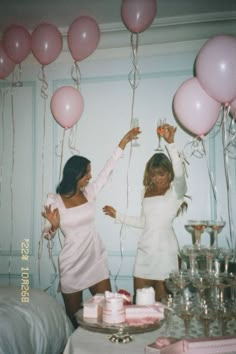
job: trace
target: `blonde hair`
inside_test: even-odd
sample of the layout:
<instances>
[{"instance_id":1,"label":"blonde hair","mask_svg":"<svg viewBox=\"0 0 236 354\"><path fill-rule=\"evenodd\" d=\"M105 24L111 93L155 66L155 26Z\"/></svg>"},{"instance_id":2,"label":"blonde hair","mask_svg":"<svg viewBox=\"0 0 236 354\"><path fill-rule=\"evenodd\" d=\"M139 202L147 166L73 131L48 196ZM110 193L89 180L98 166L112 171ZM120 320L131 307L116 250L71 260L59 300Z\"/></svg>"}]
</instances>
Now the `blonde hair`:
<instances>
[{"instance_id":1,"label":"blonde hair","mask_svg":"<svg viewBox=\"0 0 236 354\"><path fill-rule=\"evenodd\" d=\"M171 161L166 154L162 153L155 153L148 161L145 168L143 180L143 184L145 189L145 192L152 183L151 178L151 172L155 169L162 169L168 172L170 176L170 181L171 183L174 179L175 175L174 174L173 166ZM187 210L188 206L187 202L185 201L184 200L177 212L177 216L181 215Z\"/></svg>"},{"instance_id":2,"label":"blonde hair","mask_svg":"<svg viewBox=\"0 0 236 354\"><path fill-rule=\"evenodd\" d=\"M145 191L151 184L151 173L153 169L157 169L161 168L166 171L170 174L170 182L172 182L174 178L174 172L173 168L172 163L168 157L163 153L156 153L147 161L144 173L143 184L145 188Z\"/></svg>"}]
</instances>

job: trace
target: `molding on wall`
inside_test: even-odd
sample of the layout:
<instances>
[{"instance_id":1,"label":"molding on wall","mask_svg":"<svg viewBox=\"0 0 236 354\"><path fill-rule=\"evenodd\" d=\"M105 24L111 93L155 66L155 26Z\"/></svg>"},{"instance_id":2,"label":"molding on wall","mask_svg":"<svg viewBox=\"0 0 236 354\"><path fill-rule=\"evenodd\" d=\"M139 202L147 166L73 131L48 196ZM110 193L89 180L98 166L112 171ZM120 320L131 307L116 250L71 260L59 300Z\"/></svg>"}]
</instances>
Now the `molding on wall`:
<instances>
[{"instance_id":1,"label":"molding on wall","mask_svg":"<svg viewBox=\"0 0 236 354\"><path fill-rule=\"evenodd\" d=\"M157 18L147 30L139 34L140 42L141 45L167 43L189 41L199 39L205 39L217 34L224 33L236 35L236 11L229 12L222 12L176 17ZM130 46L130 33L121 21L118 23L113 23L104 25L100 25L101 35L101 39L97 49L118 48ZM68 52L67 39L67 33L68 29L62 28L60 30L63 36L64 42L63 50Z\"/></svg>"},{"instance_id":2,"label":"molding on wall","mask_svg":"<svg viewBox=\"0 0 236 354\"><path fill-rule=\"evenodd\" d=\"M169 17L156 19L147 30L139 34L139 52L140 56L148 56L154 53L169 53L186 51L186 47L190 50L199 49L204 42L209 38L221 34L225 34L236 35L236 11L221 12L183 16ZM118 23L113 23L100 25L101 37L99 44L95 52L83 61L91 61L104 58L108 59L113 58L126 57L130 57L131 37L131 33L124 25L122 21ZM62 63L70 61L73 62L73 58L71 57L67 42L67 36L68 28L59 28L63 38L63 47L62 52L56 61L58 63ZM31 53L25 61L26 63L37 62Z\"/></svg>"}]
</instances>

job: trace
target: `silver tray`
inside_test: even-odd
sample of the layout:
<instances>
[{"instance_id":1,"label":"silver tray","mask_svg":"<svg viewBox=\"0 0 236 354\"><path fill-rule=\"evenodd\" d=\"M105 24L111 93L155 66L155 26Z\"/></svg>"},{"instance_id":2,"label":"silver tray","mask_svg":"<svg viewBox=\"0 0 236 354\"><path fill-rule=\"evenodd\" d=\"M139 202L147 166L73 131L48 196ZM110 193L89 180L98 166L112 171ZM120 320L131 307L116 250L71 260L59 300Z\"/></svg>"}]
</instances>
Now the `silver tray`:
<instances>
[{"instance_id":1,"label":"silver tray","mask_svg":"<svg viewBox=\"0 0 236 354\"><path fill-rule=\"evenodd\" d=\"M113 333L122 330L129 333L130 334L135 334L153 331L158 329L163 325L164 321L165 320L158 321L154 323L137 326L131 326L126 323L114 324L113 325L102 322L99 322L95 320L91 319L92 320L86 319L86 321L83 317L83 308L76 313L76 318L78 322L81 327L91 331L105 333Z\"/></svg>"}]
</instances>

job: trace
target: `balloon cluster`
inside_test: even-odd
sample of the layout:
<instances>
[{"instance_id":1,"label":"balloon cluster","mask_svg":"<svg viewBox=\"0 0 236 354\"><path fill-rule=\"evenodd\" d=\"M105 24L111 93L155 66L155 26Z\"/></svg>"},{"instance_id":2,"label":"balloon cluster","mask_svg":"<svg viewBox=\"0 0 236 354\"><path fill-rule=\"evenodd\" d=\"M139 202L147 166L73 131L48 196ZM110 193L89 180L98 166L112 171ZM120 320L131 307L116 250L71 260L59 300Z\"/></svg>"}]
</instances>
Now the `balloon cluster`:
<instances>
[{"instance_id":1,"label":"balloon cluster","mask_svg":"<svg viewBox=\"0 0 236 354\"><path fill-rule=\"evenodd\" d=\"M202 47L199 52L196 59L196 76L185 81L176 91L173 101L173 105L174 111L179 121L189 132L201 137L207 134L213 128L217 121L222 107L231 107L231 111L234 115L236 111L236 37L229 35L219 35L209 39Z\"/></svg>"},{"instance_id":2,"label":"balloon cluster","mask_svg":"<svg viewBox=\"0 0 236 354\"><path fill-rule=\"evenodd\" d=\"M41 23L35 28L31 34L23 26L14 24L10 26L4 31L2 41L0 41L0 79L6 79L14 69L16 64L20 64L31 52L37 60L42 65L43 77L45 77L44 72L44 66L49 64L56 60L62 51L63 44L62 35L55 25L47 23ZM83 60L93 53L96 49L100 40L100 29L95 19L88 16L78 16L69 27L67 35L67 42L70 53L75 63ZM51 110L54 117L61 126L65 128L69 128L79 120L84 108L83 99L78 90L74 90L73 87L65 86L55 91L51 100ZM138 33L143 31L150 26L155 16L157 7L156 0L123 0L121 8L121 17L126 27L133 33ZM74 102L77 98L77 103Z\"/></svg>"},{"instance_id":3,"label":"balloon cluster","mask_svg":"<svg viewBox=\"0 0 236 354\"><path fill-rule=\"evenodd\" d=\"M31 52L37 60L43 67L55 61L61 53L63 45L62 35L55 25L47 23L41 23L33 30L32 34L23 26L14 24L10 26L4 31L2 41L0 41L0 79L6 79L13 71L16 64L20 64ZM96 20L91 17L85 16L81 16L76 18L69 28L67 39L70 52L75 61L80 61L86 58L96 50L100 39L100 30ZM54 92L51 102L51 110L54 117L59 124L66 129L71 127L80 119L84 106L83 99L79 91L69 86L64 86Z\"/></svg>"}]
</instances>

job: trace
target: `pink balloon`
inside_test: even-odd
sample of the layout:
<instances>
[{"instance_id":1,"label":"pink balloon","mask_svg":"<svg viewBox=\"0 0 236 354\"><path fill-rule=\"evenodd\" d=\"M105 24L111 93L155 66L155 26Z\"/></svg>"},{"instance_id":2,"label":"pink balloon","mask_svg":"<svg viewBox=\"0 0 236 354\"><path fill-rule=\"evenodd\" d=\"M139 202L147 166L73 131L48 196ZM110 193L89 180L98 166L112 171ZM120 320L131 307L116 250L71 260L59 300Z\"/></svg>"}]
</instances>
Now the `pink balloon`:
<instances>
[{"instance_id":1,"label":"pink balloon","mask_svg":"<svg viewBox=\"0 0 236 354\"><path fill-rule=\"evenodd\" d=\"M0 79L4 79L9 76L10 73L14 70L15 64L7 55L4 49L2 41L0 39Z\"/></svg>"},{"instance_id":2,"label":"pink balloon","mask_svg":"<svg viewBox=\"0 0 236 354\"><path fill-rule=\"evenodd\" d=\"M57 27L51 24L39 24L34 30L32 34L32 50L33 54L40 64L45 65L49 64L56 60L60 53L61 53L63 41L62 40L62 36L60 32Z\"/></svg>"},{"instance_id":3,"label":"pink balloon","mask_svg":"<svg viewBox=\"0 0 236 354\"><path fill-rule=\"evenodd\" d=\"M51 105L51 110L53 115L55 119L60 125L66 129L70 128L76 123L77 123L80 118L84 108L84 103L83 98L78 90L72 87L68 86L63 86L55 91L52 97L50 107Z\"/></svg>"},{"instance_id":4,"label":"pink balloon","mask_svg":"<svg viewBox=\"0 0 236 354\"><path fill-rule=\"evenodd\" d=\"M145 30L150 26L154 19L156 15L157 9L157 5L156 0L123 0L121 8L121 16L124 23L129 30L134 33L139 33Z\"/></svg>"},{"instance_id":5,"label":"pink balloon","mask_svg":"<svg viewBox=\"0 0 236 354\"><path fill-rule=\"evenodd\" d=\"M202 86L207 93L216 100L222 103L229 103L236 95L236 37L229 35L219 35L208 40L199 51L196 61L196 74L199 81Z\"/></svg>"},{"instance_id":6,"label":"pink balloon","mask_svg":"<svg viewBox=\"0 0 236 354\"><path fill-rule=\"evenodd\" d=\"M100 31L99 27L97 23L93 18L86 16L81 16L74 20L74 21L70 26L68 32L68 45L70 52L72 56L75 61L80 61L84 59L93 53L97 47L100 39Z\"/></svg>"},{"instance_id":7,"label":"pink balloon","mask_svg":"<svg viewBox=\"0 0 236 354\"><path fill-rule=\"evenodd\" d=\"M19 25L12 25L6 29L3 34L3 45L6 52L10 59L16 63L17 64L21 63L29 54L31 50L31 36L29 32L23 27Z\"/></svg>"},{"instance_id":8,"label":"pink balloon","mask_svg":"<svg viewBox=\"0 0 236 354\"><path fill-rule=\"evenodd\" d=\"M217 121L220 113L221 108L221 104L208 95L203 89L200 84L197 78L192 78L185 81L177 90L174 97L173 104L174 111L177 117L180 122L188 131L200 136L207 134L213 127Z\"/></svg>"}]
</instances>

